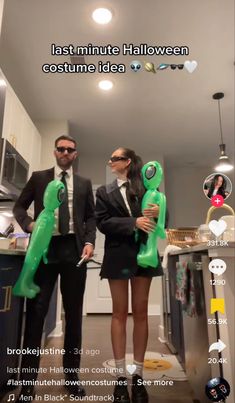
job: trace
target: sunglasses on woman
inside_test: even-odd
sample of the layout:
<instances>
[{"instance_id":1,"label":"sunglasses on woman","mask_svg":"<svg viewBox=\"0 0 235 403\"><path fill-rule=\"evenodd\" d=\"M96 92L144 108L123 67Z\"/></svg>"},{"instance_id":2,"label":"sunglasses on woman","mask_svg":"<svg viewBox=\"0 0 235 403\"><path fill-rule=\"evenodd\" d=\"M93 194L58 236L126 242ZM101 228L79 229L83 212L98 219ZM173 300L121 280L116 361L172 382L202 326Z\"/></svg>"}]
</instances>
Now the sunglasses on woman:
<instances>
[{"instance_id":1,"label":"sunglasses on woman","mask_svg":"<svg viewBox=\"0 0 235 403\"><path fill-rule=\"evenodd\" d=\"M112 156L114 157L110 157L109 160L109 161L114 162L116 162L124 160L128 160L128 158L123 156Z\"/></svg>"}]
</instances>

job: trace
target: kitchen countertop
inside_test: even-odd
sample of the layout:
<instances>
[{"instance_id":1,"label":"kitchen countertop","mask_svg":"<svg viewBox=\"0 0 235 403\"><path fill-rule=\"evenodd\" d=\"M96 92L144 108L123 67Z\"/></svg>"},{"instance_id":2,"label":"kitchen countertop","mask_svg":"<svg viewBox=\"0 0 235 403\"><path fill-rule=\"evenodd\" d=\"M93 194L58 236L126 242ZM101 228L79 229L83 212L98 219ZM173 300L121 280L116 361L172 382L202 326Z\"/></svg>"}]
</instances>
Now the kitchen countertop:
<instances>
[{"instance_id":1,"label":"kitchen countertop","mask_svg":"<svg viewBox=\"0 0 235 403\"><path fill-rule=\"evenodd\" d=\"M225 253L230 255L231 256L235 256L235 242L228 242L228 246L209 246L205 243L186 248L179 249L175 251L170 252L169 254L171 255L175 255L191 253L195 252L206 251L206 250L210 251L210 255L213 251L218 250L221 252L225 252ZM13 255L24 255L26 254L26 250L20 249L0 249L0 254Z\"/></svg>"},{"instance_id":2,"label":"kitchen countertop","mask_svg":"<svg viewBox=\"0 0 235 403\"><path fill-rule=\"evenodd\" d=\"M0 255L20 256L25 256L26 252L26 250L20 249L0 249ZM101 263L99 265L99 262L94 262L92 261L88 263L87 268L90 269L100 269Z\"/></svg>"},{"instance_id":3,"label":"kitchen countertop","mask_svg":"<svg viewBox=\"0 0 235 403\"><path fill-rule=\"evenodd\" d=\"M0 255L19 255L21 256L26 254L26 250L20 249L0 249Z\"/></svg>"},{"instance_id":4,"label":"kitchen countertop","mask_svg":"<svg viewBox=\"0 0 235 403\"><path fill-rule=\"evenodd\" d=\"M209 256L210 256L214 255L217 250L216 254L223 255L235 256L235 242L228 242L228 245L224 246L217 246L219 245L213 246L209 246L205 243L199 244L191 247L179 249L171 252L168 254L172 256L177 255L191 253L204 251L208 251Z\"/></svg>"}]
</instances>

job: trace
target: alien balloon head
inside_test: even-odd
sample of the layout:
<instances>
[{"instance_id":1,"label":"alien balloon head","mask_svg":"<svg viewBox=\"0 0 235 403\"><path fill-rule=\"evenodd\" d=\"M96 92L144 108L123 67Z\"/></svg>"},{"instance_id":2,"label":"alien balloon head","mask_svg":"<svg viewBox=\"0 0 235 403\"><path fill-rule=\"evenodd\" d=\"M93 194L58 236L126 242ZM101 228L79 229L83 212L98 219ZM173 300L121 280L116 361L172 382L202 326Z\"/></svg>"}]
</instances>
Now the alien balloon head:
<instances>
[{"instance_id":1,"label":"alien balloon head","mask_svg":"<svg viewBox=\"0 0 235 403\"><path fill-rule=\"evenodd\" d=\"M144 165L142 169L142 174L144 185L144 187L148 190L157 190L162 180L163 175L163 171L161 166L159 162L155 161L151 161Z\"/></svg>"},{"instance_id":2,"label":"alien balloon head","mask_svg":"<svg viewBox=\"0 0 235 403\"><path fill-rule=\"evenodd\" d=\"M166 203L166 199L164 194L158 191L158 188L161 182L163 175L163 171L161 166L159 162L155 161L151 161L144 165L142 169L142 176L144 185L146 192L143 197L141 207L142 211L149 208L149 204L157 204L159 207L159 215L157 219L155 229L148 234L147 243L140 243L140 250L137 257L137 261L139 266L146 267L152 267L157 268L158 264L157 241L158 236L163 239L166 238L165 227Z\"/></svg>"},{"instance_id":3,"label":"alien balloon head","mask_svg":"<svg viewBox=\"0 0 235 403\"><path fill-rule=\"evenodd\" d=\"M45 208L53 211L61 205L64 200L65 196L65 188L62 182L58 180L54 180L49 183L45 191L43 198L43 203Z\"/></svg>"}]
</instances>

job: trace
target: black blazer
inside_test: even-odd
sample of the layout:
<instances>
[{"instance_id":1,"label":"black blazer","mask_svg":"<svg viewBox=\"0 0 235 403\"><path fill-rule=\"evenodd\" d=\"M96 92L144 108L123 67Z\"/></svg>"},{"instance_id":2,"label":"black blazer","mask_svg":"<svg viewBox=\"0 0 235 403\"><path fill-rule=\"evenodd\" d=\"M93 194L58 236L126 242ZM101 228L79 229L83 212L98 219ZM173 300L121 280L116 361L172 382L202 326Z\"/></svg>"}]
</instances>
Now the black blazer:
<instances>
[{"instance_id":1,"label":"black blazer","mask_svg":"<svg viewBox=\"0 0 235 403\"><path fill-rule=\"evenodd\" d=\"M137 256L139 249L139 243L135 241L135 227L136 217L130 216L122 196L116 180L109 185L98 188L96 195L96 220L98 229L105 234L105 250L101 273L101 278L123 279L133 277L138 272L142 271L142 275L150 276L161 275L162 271L158 273L156 269L146 268L143 269L138 267L137 262ZM138 216L141 216L141 208L140 208Z\"/></svg>"},{"instance_id":2,"label":"black blazer","mask_svg":"<svg viewBox=\"0 0 235 403\"><path fill-rule=\"evenodd\" d=\"M91 183L90 180L83 178L75 174L73 176L73 211L74 229L79 253L81 251L86 241L95 244L95 234L96 230L94 210L94 202ZM13 211L15 218L24 231L27 231L26 228L33 220L27 213L27 210L33 201L34 203L34 221L36 220L41 211L44 209L43 202L43 197L45 189L50 181L54 180L54 168L45 170L34 172L22 192L15 204Z\"/></svg>"},{"instance_id":3,"label":"black blazer","mask_svg":"<svg viewBox=\"0 0 235 403\"><path fill-rule=\"evenodd\" d=\"M98 229L105 234L105 246L104 257L100 274L102 278L112 278L116 279L132 277L137 270L137 265L136 258L138 250L134 237L134 231L136 218L131 217L127 209L116 180L109 185L98 188L96 195L96 220Z\"/></svg>"}]
</instances>

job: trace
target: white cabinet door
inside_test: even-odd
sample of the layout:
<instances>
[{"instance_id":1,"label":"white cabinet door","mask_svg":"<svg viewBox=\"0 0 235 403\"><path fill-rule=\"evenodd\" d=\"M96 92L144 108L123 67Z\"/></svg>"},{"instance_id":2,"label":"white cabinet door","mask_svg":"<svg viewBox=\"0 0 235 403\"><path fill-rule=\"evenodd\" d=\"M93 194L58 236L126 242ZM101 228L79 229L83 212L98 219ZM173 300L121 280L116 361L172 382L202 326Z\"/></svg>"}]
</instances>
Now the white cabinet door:
<instances>
[{"instance_id":1,"label":"white cabinet door","mask_svg":"<svg viewBox=\"0 0 235 403\"><path fill-rule=\"evenodd\" d=\"M5 109L4 113L3 130L3 137L6 138L21 154L21 135L22 131L23 119L22 107L18 99L12 90L8 85L6 91Z\"/></svg>"},{"instance_id":2,"label":"white cabinet door","mask_svg":"<svg viewBox=\"0 0 235 403\"><path fill-rule=\"evenodd\" d=\"M40 169L41 151L41 137L37 129L33 125L32 132L32 141L31 154L29 160L29 176L31 176L32 172Z\"/></svg>"},{"instance_id":3,"label":"white cabinet door","mask_svg":"<svg viewBox=\"0 0 235 403\"><path fill-rule=\"evenodd\" d=\"M84 314L95 313L112 313L112 301L109 286L108 280L106 279L101 280L99 274L101 268L88 268L87 275L86 289L84 301ZM131 294L130 283L129 285L129 303L128 312L131 313L131 300L130 296Z\"/></svg>"},{"instance_id":4,"label":"white cabinet door","mask_svg":"<svg viewBox=\"0 0 235 403\"><path fill-rule=\"evenodd\" d=\"M22 118L21 135L18 147L17 149L18 151L26 161L30 164L33 150L33 141L34 131L35 129L33 124L31 120L27 114L23 111L22 112Z\"/></svg>"},{"instance_id":5,"label":"white cabinet door","mask_svg":"<svg viewBox=\"0 0 235 403\"><path fill-rule=\"evenodd\" d=\"M92 268L87 270L87 276L86 289L85 298L85 302L84 307L85 313L112 313L112 303L110 291L108 282L106 279L100 280L99 271L100 273L100 268Z\"/></svg>"},{"instance_id":6,"label":"white cabinet door","mask_svg":"<svg viewBox=\"0 0 235 403\"><path fill-rule=\"evenodd\" d=\"M20 154L29 164L29 176L34 170L38 170L40 166L41 140L41 136L21 103L12 89L9 85L7 87L4 113L4 117L2 134L3 138L7 139Z\"/></svg>"}]
</instances>

